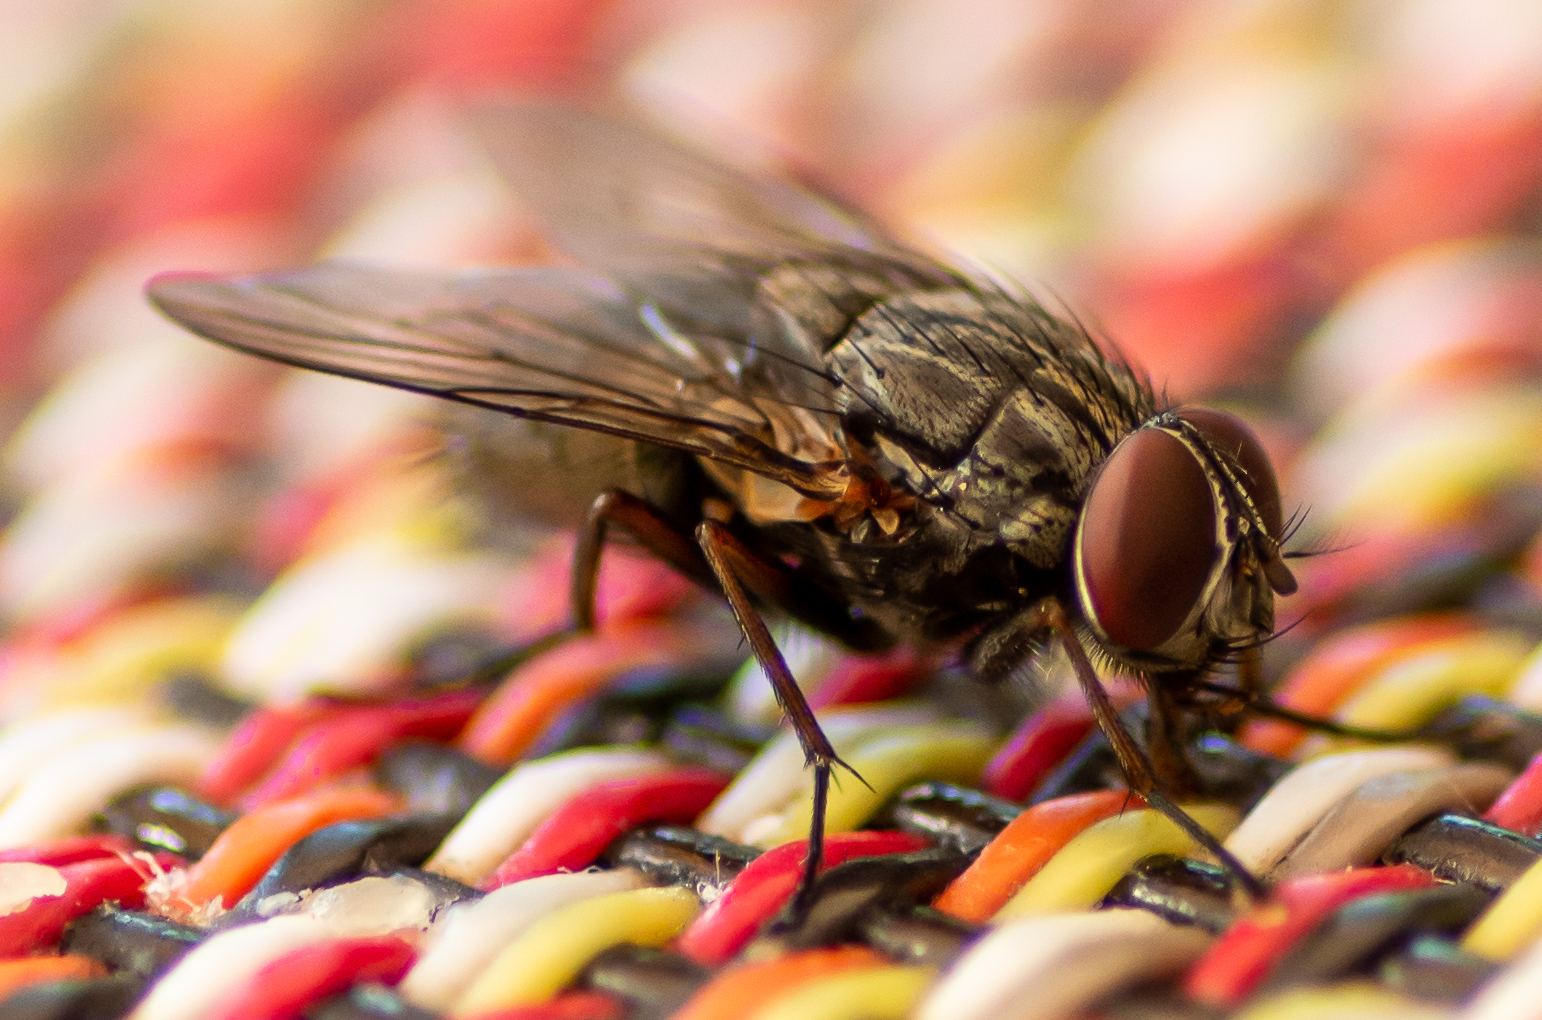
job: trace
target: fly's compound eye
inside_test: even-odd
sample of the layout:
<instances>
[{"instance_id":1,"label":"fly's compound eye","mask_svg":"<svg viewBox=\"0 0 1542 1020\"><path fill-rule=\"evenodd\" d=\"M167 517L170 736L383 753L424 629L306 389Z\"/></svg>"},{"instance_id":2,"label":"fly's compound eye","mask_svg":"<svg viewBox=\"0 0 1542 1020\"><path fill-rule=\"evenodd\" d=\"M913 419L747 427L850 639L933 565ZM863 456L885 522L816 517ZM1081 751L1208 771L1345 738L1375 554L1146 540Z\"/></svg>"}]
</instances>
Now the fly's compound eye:
<instances>
[{"instance_id":1,"label":"fly's compound eye","mask_svg":"<svg viewBox=\"0 0 1542 1020\"><path fill-rule=\"evenodd\" d=\"M1077 577L1086 612L1109 639L1133 651L1152 651L1175 636L1203 594L1218 557L1216 501L1208 477L1193 451L1172 434L1156 428L1142 428L1121 441L1106 460L1084 503L1076 550Z\"/></svg>"},{"instance_id":2,"label":"fly's compound eye","mask_svg":"<svg viewBox=\"0 0 1542 1020\"><path fill-rule=\"evenodd\" d=\"M1196 428L1214 448L1233 459L1242 472L1241 483L1258 512L1264 526L1270 536L1279 539L1283 526L1282 501L1273 467L1258 438L1242 420L1229 413L1206 408L1187 408L1178 412L1178 417Z\"/></svg>"},{"instance_id":3,"label":"fly's compound eye","mask_svg":"<svg viewBox=\"0 0 1542 1020\"><path fill-rule=\"evenodd\" d=\"M1242 471L1239 481L1253 505L1269 538L1278 544L1283 532L1282 501L1277 480L1270 460L1257 437L1243 421L1230 413L1204 408L1188 408L1180 411L1177 416L1198 430L1212 447L1226 456ZM1263 566L1265 576L1274 591L1284 596L1297 590L1295 579L1278 555L1276 545L1264 552Z\"/></svg>"}]
</instances>

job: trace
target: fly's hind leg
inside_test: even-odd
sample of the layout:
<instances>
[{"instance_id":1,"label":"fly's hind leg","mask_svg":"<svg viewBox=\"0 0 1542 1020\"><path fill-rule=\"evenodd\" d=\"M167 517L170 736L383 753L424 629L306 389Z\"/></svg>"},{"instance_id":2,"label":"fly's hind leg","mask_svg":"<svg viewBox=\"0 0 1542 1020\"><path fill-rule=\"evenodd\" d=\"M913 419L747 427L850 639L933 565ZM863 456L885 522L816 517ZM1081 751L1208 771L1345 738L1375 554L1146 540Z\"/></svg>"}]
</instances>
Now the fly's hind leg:
<instances>
[{"instance_id":1,"label":"fly's hind leg","mask_svg":"<svg viewBox=\"0 0 1542 1020\"><path fill-rule=\"evenodd\" d=\"M1173 822L1233 875L1247 895L1254 899L1262 898L1266 891L1261 881L1210 833L1172 800L1164 790L1149 759L1121 724L1115 707L1097 675L1062 605L1057 599L1049 598L1038 603L1032 611L1040 628L1055 634L1066 651L1098 726L1112 747L1131 789L1145 798L1148 804ZM1163 711L1154 700L1151 713L1156 717Z\"/></svg>"},{"instance_id":2,"label":"fly's hind leg","mask_svg":"<svg viewBox=\"0 0 1542 1020\"><path fill-rule=\"evenodd\" d=\"M646 501L619 489L602 493L592 504L578 538L572 563L569 597L572 623L569 628L559 629L518 646L500 650L477 665L463 677L462 683L473 684L498 680L523 663L561 644L574 634L594 631L597 577L607 532L613 526L625 531L647 550L660 557L681 573L710 588L715 580L693 540Z\"/></svg>"},{"instance_id":3,"label":"fly's hind leg","mask_svg":"<svg viewBox=\"0 0 1542 1020\"><path fill-rule=\"evenodd\" d=\"M714 579L695 542L645 500L619 489L603 492L591 506L575 547L571 572L569 596L574 629L583 632L594 630L597 580L603 549L609 529L614 526L626 532L642 546L681 573L710 588Z\"/></svg>"},{"instance_id":4,"label":"fly's hind leg","mask_svg":"<svg viewBox=\"0 0 1542 1020\"><path fill-rule=\"evenodd\" d=\"M610 528L618 528L684 575L712 591L721 587L721 576L707 561L699 531L695 537L674 523L645 500L619 489L602 493L591 506L575 547L569 595L575 630L586 631L594 629L595 594L601 555ZM729 549L741 583L755 598L832 637L856 651L882 651L893 643L873 621L852 616L847 606L816 587L792 575L784 565L770 561L746 548L727 528L713 522L723 546Z\"/></svg>"}]
</instances>

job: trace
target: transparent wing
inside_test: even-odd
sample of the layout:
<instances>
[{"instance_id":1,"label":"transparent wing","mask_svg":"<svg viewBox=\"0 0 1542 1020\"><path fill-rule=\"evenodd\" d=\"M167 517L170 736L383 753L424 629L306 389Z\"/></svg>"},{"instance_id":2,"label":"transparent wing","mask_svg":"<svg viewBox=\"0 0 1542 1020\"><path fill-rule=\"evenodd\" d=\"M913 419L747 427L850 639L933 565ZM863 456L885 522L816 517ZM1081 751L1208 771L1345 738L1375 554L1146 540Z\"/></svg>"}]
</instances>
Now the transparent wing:
<instances>
[{"instance_id":1,"label":"transparent wing","mask_svg":"<svg viewBox=\"0 0 1542 1020\"><path fill-rule=\"evenodd\" d=\"M481 109L474 126L500 172L545 225L552 239L586 266L611 279L687 338L703 365L715 365L726 384L765 399L819 411L836 411L835 383L822 357L859 317L880 301L898 294L960 285L960 274L891 239L872 221L833 199L780 179L752 176L632 124L556 106L510 102Z\"/></svg>"},{"instance_id":2,"label":"transparent wing","mask_svg":"<svg viewBox=\"0 0 1542 1020\"><path fill-rule=\"evenodd\" d=\"M251 277L166 276L151 282L150 297L163 312L202 336L283 362L425 392L526 417L674 447L783 482L808 495L829 499L843 487L842 384L824 356L868 308L897 294L959 285L958 274L891 240L859 214L795 185L740 173L635 126L555 107L513 104L485 108L477 119L478 130L501 171L587 271L550 268L431 274L338 263Z\"/></svg>"},{"instance_id":3,"label":"transparent wing","mask_svg":"<svg viewBox=\"0 0 1542 1020\"><path fill-rule=\"evenodd\" d=\"M485 106L474 116L473 127L502 175L550 229L555 240L584 263L622 282L639 268L638 254L652 259L669 248L740 256L760 265L801 260L877 265L933 283L950 281L953 274L893 240L867 217L835 200L780 179L752 176L635 125L559 106L512 102Z\"/></svg>"},{"instance_id":4,"label":"transparent wing","mask_svg":"<svg viewBox=\"0 0 1542 1020\"><path fill-rule=\"evenodd\" d=\"M792 446L776 426L791 410L777 403L769 407L722 384L717 365L706 364L689 343L649 325L646 311L610 281L572 269L540 268L432 274L329 262L305 269L246 277L171 275L152 280L149 298L165 314L201 336L285 363L386 384L547 421L677 448L766 475L811 495L824 496L834 483L819 457L800 458L783 451Z\"/></svg>"}]
</instances>

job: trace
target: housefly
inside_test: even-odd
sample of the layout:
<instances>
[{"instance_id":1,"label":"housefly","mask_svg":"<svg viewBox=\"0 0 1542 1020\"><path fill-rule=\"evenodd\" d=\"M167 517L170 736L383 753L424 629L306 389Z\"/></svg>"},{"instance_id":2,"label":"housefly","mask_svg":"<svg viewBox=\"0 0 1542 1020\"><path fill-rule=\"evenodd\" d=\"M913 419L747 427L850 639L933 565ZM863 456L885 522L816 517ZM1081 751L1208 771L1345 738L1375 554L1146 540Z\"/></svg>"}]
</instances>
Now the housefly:
<instances>
[{"instance_id":1,"label":"housefly","mask_svg":"<svg viewBox=\"0 0 1542 1020\"><path fill-rule=\"evenodd\" d=\"M1237 417L1211 409L1162 407L1145 379L1074 324L1029 298L904 246L852 209L790 183L743 174L632 125L546 106L510 104L484 111L478 128L500 170L582 268L536 267L429 273L338 263L254 276L163 275L149 286L159 310L198 335L287 364L383 383L527 419L627 439L649 464L634 492L615 487L594 499L576 553L572 598L578 627L592 627L595 572L607 531L619 529L682 571L722 590L814 768L815 811L803 891L820 863L825 798L836 757L768 632L759 609L774 608L862 650L903 642L954 649L982 680L1008 676L1047 640L1059 640L1132 788L1194 836L1256 890L1256 881L1171 799L1194 791L1180 724L1216 662L1255 647L1274 630L1274 596L1295 589L1282 554L1281 496L1260 442ZM1121 726L1093 662L1144 676L1151 700L1145 750Z\"/></svg>"}]
</instances>

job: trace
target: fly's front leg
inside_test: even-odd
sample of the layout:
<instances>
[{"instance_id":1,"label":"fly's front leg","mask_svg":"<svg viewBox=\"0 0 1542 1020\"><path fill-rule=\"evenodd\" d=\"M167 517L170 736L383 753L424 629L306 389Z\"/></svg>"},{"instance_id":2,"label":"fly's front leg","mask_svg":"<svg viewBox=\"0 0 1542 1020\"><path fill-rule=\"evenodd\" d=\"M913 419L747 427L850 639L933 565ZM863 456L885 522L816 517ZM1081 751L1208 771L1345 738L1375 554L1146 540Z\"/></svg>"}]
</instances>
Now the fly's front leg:
<instances>
[{"instance_id":1,"label":"fly's front leg","mask_svg":"<svg viewBox=\"0 0 1542 1020\"><path fill-rule=\"evenodd\" d=\"M1203 691L1212 694L1220 693L1224 689L1224 697L1206 701L1205 709L1213 726L1230 736L1235 736L1238 729L1246 719L1251 705L1264 697L1260 650L1255 646L1243 649L1236 658L1236 687L1225 687L1203 679L1198 671L1173 677L1177 687L1189 694Z\"/></svg>"},{"instance_id":2,"label":"fly's front leg","mask_svg":"<svg viewBox=\"0 0 1542 1020\"><path fill-rule=\"evenodd\" d=\"M1243 650L1238 660L1237 676L1239 689L1249 701L1259 698L1264 695L1261 655L1258 647L1254 646Z\"/></svg>"},{"instance_id":3,"label":"fly's front leg","mask_svg":"<svg viewBox=\"0 0 1542 1020\"><path fill-rule=\"evenodd\" d=\"M1243 689L1206 681L1197 681L1195 685L1198 689L1227 698L1239 704L1244 711L1255 715L1290 723L1305 729L1330 735L1369 742L1391 743L1441 739L1425 727L1398 729L1387 729L1360 727L1292 709L1273 701L1268 695L1261 693L1249 696Z\"/></svg>"},{"instance_id":4,"label":"fly's front leg","mask_svg":"<svg viewBox=\"0 0 1542 1020\"><path fill-rule=\"evenodd\" d=\"M1157 783L1160 788L1178 796L1191 796L1199 791L1201 785L1185 750L1188 735L1183 723L1183 715L1167 682L1168 677L1152 677L1147 684L1148 711L1145 748Z\"/></svg>"},{"instance_id":5,"label":"fly's front leg","mask_svg":"<svg viewBox=\"0 0 1542 1020\"><path fill-rule=\"evenodd\" d=\"M790 593L785 570L753 554L720 523L708 519L697 528L696 538L759 664L769 678L779 705L795 732L805 754L806 764L813 769L812 820L807 854L793 907L794 915L801 915L809 904L822 859L827 800L833 767L839 765L850 770L837 756L746 590L746 586L764 601L781 606Z\"/></svg>"},{"instance_id":6,"label":"fly's front leg","mask_svg":"<svg viewBox=\"0 0 1542 1020\"><path fill-rule=\"evenodd\" d=\"M1066 651L1096 722L1111 746L1132 790L1142 795L1150 806L1172 821L1232 874L1249 897L1258 899L1267 894L1264 886L1219 840L1184 811L1161 789L1149 759L1121 724L1115 707L1097 675L1059 599L1046 598L1031 610L1039 627L1056 634Z\"/></svg>"}]
</instances>

